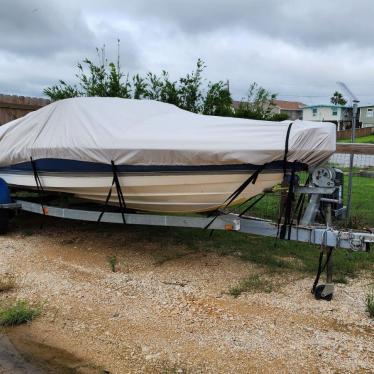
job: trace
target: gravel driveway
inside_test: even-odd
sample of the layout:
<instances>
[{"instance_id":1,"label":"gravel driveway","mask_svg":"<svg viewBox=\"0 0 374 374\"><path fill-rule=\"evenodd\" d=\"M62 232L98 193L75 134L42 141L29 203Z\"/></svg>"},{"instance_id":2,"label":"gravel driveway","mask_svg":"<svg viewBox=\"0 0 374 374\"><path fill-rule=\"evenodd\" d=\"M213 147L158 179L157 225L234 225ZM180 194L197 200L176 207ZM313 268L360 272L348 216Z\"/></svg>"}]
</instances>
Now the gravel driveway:
<instances>
[{"instance_id":1,"label":"gravel driveway","mask_svg":"<svg viewBox=\"0 0 374 374\"><path fill-rule=\"evenodd\" d=\"M250 274L259 273L262 269L240 259L209 253L180 253L180 248L163 248L161 244L151 239L140 239L139 229L119 226L102 229L96 225L74 224L66 221L50 220L42 231L32 219L6 236L0 237L0 273L9 272L16 275L19 284L13 292L0 295L3 301L16 297L45 303L42 315L30 324L18 327L9 334L10 339L21 340L32 350L35 345L42 344L71 353L87 364L77 368L76 372L100 372L98 368L114 373L245 373L253 372L274 373L299 373L374 372L374 324L365 313L364 298L368 285L374 281L364 274L347 285L338 285L333 302L315 301L309 291L312 281L293 274L286 274L288 281L272 293L247 293L235 298L227 294L228 288ZM117 272L111 271L108 259L116 255ZM159 260L165 251L168 255L167 260Z\"/></svg>"}]
</instances>

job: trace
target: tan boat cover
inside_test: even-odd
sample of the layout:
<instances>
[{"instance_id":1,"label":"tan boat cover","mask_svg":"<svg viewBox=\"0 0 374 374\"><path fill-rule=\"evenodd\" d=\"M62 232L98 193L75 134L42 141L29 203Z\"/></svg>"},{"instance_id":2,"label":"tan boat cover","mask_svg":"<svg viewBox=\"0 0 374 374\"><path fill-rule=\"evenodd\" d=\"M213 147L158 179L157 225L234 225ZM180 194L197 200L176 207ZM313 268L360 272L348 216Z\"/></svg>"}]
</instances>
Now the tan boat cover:
<instances>
[{"instance_id":1,"label":"tan boat cover","mask_svg":"<svg viewBox=\"0 0 374 374\"><path fill-rule=\"evenodd\" d=\"M272 161L283 160L287 129L290 122L274 122L202 115L182 110L173 105L147 100L135 100L115 98L84 97L58 101L0 127L0 166L6 166L37 159L52 158L104 163L108 164L112 160L118 165L204 165L247 164L262 165ZM290 136L288 161L296 160L314 166L323 162L336 150L336 125L329 123L298 121L292 125Z\"/></svg>"}]
</instances>

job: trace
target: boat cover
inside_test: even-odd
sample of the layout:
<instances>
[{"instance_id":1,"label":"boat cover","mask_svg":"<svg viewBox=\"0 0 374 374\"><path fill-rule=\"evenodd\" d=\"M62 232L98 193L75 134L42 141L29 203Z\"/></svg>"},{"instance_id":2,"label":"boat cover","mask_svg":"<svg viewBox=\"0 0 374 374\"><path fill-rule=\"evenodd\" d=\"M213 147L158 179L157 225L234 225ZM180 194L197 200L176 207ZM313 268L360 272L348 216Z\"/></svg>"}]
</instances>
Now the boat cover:
<instances>
[{"instance_id":1,"label":"boat cover","mask_svg":"<svg viewBox=\"0 0 374 374\"><path fill-rule=\"evenodd\" d=\"M274 161L283 160L284 156L287 131L290 121L276 122L201 115L182 110L173 105L149 100L136 100L115 98L83 97L58 101L0 127L0 166L7 166L38 159L65 159L110 164L112 160L118 165L215 165L244 164L261 165ZM313 166L323 163L336 149L336 128L334 124L323 122L311 122L296 120L290 131L288 161L298 161Z\"/></svg>"}]
</instances>

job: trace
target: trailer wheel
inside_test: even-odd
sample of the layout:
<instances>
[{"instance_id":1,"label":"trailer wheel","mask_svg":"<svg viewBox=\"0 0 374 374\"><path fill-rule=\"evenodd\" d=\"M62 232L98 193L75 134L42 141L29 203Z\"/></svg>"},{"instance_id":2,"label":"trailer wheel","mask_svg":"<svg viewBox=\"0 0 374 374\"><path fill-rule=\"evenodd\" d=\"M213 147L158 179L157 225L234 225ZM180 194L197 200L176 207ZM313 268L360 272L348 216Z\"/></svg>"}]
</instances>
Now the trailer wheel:
<instances>
[{"instance_id":1,"label":"trailer wheel","mask_svg":"<svg viewBox=\"0 0 374 374\"><path fill-rule=\"evenodd\" d=\"M9 220L10 222L12 212L7 209L0 209L0 234L2 235L7 233L9 229Z\"/></svg>"}]
</instances>

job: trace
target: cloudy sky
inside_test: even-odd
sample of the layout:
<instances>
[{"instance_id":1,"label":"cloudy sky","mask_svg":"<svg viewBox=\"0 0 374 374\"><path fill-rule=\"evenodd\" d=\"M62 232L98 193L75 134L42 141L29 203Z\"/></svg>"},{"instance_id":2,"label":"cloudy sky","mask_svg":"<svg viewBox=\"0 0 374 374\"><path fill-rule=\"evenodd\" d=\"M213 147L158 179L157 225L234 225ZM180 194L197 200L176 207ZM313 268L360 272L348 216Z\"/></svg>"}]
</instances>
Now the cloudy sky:
<instances>
[{"instance_id":1,"label":"cloudy sky","mask_svg":"<svg viewBox=\"0 0 374 374\"><path fill-rule=\"evenodd\" d=\"M207 80L229 80L233 97L237 99L243 98L250 83L255 81L287 100L299 100L308 104L325 103L336 88L336 81L344 81L359 97L362 103L374 102L374 4L371 0L149 0L0 0L0 93L41 96L43 88L54 83L59 79L74 82L75 67L77 62L85 57L95 59L95 48L106 44L106 54L109 60L116 60L117 38L121 40L120 54L122 69L132 74L144 74L149 71L159 72L164 68L175 79L192 70L198 58L202 58L207 66L205 76Z\"/></svg>"}]
</instances>

